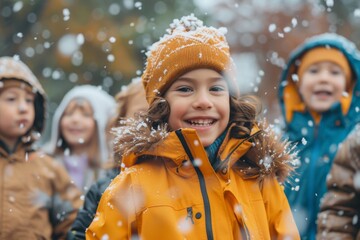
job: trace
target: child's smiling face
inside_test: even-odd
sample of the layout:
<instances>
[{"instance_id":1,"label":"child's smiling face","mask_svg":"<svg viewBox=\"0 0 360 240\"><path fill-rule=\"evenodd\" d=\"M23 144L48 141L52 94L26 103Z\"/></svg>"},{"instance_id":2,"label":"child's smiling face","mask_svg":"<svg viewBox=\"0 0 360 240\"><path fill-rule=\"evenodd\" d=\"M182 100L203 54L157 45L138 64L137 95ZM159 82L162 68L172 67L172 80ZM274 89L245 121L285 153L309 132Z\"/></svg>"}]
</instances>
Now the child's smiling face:
<instances>
[{"instance_id":1,"label":"child's smiling face","mask_svg":"<svg viewBox=\"0 0 360 240\"><path fill-rule=\"evenodd\" d=\"M301 95L306 106L311 110L316 112L321 113L328 110L334 103L339 102L346 89L346 80L345 75L341 67L334 63L322 61L311 65L306 69L300 82L299 89Z\"/></svg>"},{"instance_id":2,"label":"child's smiling face","mask_svg":"<svg viewBox=\"0 0 360 240\"><path fill-rule=\"evenodd\" d=\"M96 130L96 123L93 115L93 110L90 104L87 100L81 99L73 99L69 104L65 110L61 119L60 124L61 133L70 148L74 148L80 146L86 146L93 140Z\"/></svg>"},{"instance_id":3,"label":"child's smiling face","mask_svg":"<svg viewBox=\"0 0 360 240\"><path fill-rule=\"evenodd\" d=\"M168 122L171 129L175 130L181 128L192 128L196 130L204 147L211 145L221 134L226 128L229 122L230 114L230 99L228 86L224 78L216 71L209 69L196 69L181 76L172 84L165 94L165 98L168 102L170 106L170 114Z\"/></svg>"}]
</instances>

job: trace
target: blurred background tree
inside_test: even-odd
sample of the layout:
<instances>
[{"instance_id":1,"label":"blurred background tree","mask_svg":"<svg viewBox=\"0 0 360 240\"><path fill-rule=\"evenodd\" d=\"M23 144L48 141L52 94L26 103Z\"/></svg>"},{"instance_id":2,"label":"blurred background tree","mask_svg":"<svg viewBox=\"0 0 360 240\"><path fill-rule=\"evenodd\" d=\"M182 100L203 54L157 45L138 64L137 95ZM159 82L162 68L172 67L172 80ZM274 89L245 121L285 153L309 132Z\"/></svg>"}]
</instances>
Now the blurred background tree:
<instances>
[{"instance_id":1,"label":"blurred background tree","mask_svg":"<svg viewBox=\"0 0 360 240\"><path fill-rule=\"evenodd\" d=\"M46 135L50 128L50 121L53 113L66 92L74 86L82 84L90 84L101 87L113 95L120 91L122 85L128 84L133 78L141 75L147 47L162 36L172 20L193 12L203 18L203 14L196 10L195 4L191 0L171 1L164 1L151 0L141 1L125 0L121 1L105 0L61 0L57 1L37 0L22 1L16 0L1 0L0 5L0 56L7 56L19 55L21 60L28 65L39 79L48 95L49 100L49 120L45 130Z\"/></svg>"},{"instance_id":2,"label":"blurred background tree","mask_svg":"<svg viewBox=\"0 0 360 240\"><path fill-rule=\"evenodd\" d=\"M271 121L277 121L280 114L277 98L277 86L280 80L280 74L287 61L290 52L307 38L314 35L326 32L335 32L348 38L359 46L360 22L360 2L355 0L290 0L269 0L265 1L259 0L228 0L217 2L208 8L208 14L214 19L217 24L226 26L230 29L228 39L238 68L241 91L255 93L263 100L265 116Z\"/></svg>"},{"instance_id":3,"label":"blurred background tree","mask_svg":"<svg viewBox=\"0 0 360 240\"><path fill-rule=\"evenodd\" d=\"M0 56L18 55L34 72L44 87L49 99L49 120L65 93L75 85L88 84L99 86L114 95L133 78L141 75L144 67L145 54L146 48L162 36L174 18L193 13L210 25L217 27L224 26L229 30L227 36L234 59L238 67L239 81L242 93L255 93L263 100L265 116L271 121L276 121L279 114L277 99L277 86L281 72L290 51L309 36L325 32L335 32L349 38L359 46L360 28L360 2L355 0L200 0L148 0L144 1L128 0L60 0L56 1L42 0L0 0ZM48 122L46 132L50 126Z\"/></svg>"}]
</instances>

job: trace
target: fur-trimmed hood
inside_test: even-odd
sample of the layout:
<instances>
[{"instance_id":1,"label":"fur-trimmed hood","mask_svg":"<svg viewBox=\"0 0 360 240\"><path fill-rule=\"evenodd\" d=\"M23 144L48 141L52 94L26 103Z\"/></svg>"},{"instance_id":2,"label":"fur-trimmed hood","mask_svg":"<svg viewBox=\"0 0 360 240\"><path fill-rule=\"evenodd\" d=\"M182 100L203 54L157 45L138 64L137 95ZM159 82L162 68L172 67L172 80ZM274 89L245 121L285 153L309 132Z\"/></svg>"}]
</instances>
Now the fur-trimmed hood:
<instances>
[{"instance_id":1,"label":"fur-trimmed hood","mask_svg":"<svg viewBox=\"0 0 360 240\"><path fill-rule=\"evenodd\" d=\"M277 136L267 124L263 124L258 127L255 125L250 134L247 138L241 139L230 138L229 134L231 127L228 130L225 139L221 145L217 157L221 159L216 171L220 171L232 167L240 171L244 178L251 178L256 177L261 181L267 176L272 177L276 176L281 183L287 178L292 171L296 161L298 161L294 146L287 141L280 141L280 137ZM154 156L172 159L181 168L184 164L184 160L189 158L188 154L185 149L187 145L192 152L200 151L206 154L195 129L181 129L176 131L168 132L165 126L155 129L149 129L147 121L128 119L123 122L124 126L112 129L115 136L114 143L115 151L122 155L122 167L127 168L144 159L144 156ZM199 154L193 153L194 157Z\"/></svg>"},{"instance_id":2,"label":"fur-trimmed hood","mask_svg":"<svg viewBox=\"0 0 360 240\"><path fill-rule=\"evenodd\" d=\"M103 163L107 162L111 154L107 145L106 129L109 123L115 115L116 111L116 104L114 98L106 92L100 88L95 86L89 85L80 85L73 88L68 92L66 94L59 105L54 114L52 122L51 135L50 139L47 144L43 147L45 151L49 154L54 154L58 147L58 143L61 138L60 129L60 125L61 119L69 103L73 100L79 98L87 100L91 106L93 111L93 118L95 119L97 128L97 136L99 144L99 156L95 157L100 159Z\"/></svg>"}]
</instances>

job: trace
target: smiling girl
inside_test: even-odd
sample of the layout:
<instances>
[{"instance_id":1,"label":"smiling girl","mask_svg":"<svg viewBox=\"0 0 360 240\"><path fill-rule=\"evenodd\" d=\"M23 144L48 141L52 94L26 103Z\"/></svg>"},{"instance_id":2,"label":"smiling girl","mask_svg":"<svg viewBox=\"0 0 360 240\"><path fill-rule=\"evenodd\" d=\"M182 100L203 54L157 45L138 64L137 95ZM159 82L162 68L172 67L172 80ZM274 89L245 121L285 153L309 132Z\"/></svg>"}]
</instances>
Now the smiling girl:
<instances>
[{"instance_id":1,"label":"smiling girl","mask_svg":"<svg viewBox=\"0 0 360 240\"><path fill-rule=\"evenodd\" d=\"M286 239L299 239L287 200L278 181L283 181L289 173L292 156L284 143L278 142L269 129L261 129L256 121L257 107L255 99L239 97L233 64L223 30L204 26L200 20L191 15L174 21L166 35L153 45L147 55L146 69L142 76L149 108L147 113L134 120L126 120L115 131L115 147L124 154L122 160L123 171L114 179L101 198L96 216L87 231L87 239Z\"/></svg>"}]
</instances>

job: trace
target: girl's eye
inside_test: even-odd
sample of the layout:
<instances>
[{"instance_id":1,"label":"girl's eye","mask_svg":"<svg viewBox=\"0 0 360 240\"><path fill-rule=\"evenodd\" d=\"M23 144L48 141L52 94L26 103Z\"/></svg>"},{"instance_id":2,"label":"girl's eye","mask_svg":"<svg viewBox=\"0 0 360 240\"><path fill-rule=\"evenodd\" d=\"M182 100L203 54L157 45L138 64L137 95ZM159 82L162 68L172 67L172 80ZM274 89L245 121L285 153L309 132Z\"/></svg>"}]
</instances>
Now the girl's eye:
<instances>
[{"instance_id":1,"label":"girl's eye","mask_svg":"<svg viewBox=\"0 0 360 240\"><path fill-rule=\"evenodd\" d=\"M84 111L83 116L88 117L93 117L92 113L85 112Z\"/></svg>"},{"instance_id":2,"label":"girl's eye","mask_svg":"<svg viewBox=\"0 0 360 240\"><path fill-rule=\"evenodd\" d=\"M343 72L342 71L338 69L334 69L330 71L332 75L339 75Z\"/></svg>"},{"instance_id":3,"label":"girl's eye","mask_svg":"<svg viewBox=\"0 0 360 240\"><path fill-rule=\"evenodd\" d=\"M182 87L178 87L176 91L183 92L190 92L193 90L189 87L185 86L180 86Z\"/></svg>"},{"instance_id":4,"label":"girl's eye","mask_svg":"<svg viewBox=\"0 0 360 240\"><path fill-rule=\"evenodd\" d=\"M214 86L210 88L210 91L221 92L221 91L225 91L226 88L223 86Z\"/></svg>"},{"instance_id":5,"label":"girl's eye","mask_svg":"<svg viewBox=\"0 0 360 240\"><path fill-rule=\"evenodd\" d=\"M316 68L311 68L307 71L310 73L314 74L319 72L320 71Z\"/></svg>"},{"instance_id":6,"label":"girl's eye","mask_svg":"<svg viewBox=\"0 0 360 240\"><path fill-rule=\"evenodd\" d=\"M64 111L63 116L71 116L73 113L73 111Z\"/></svg>"},{"instance_id":7,"label":"girl's eye","mask_svg":"<svg viewBox=\"0 0 360 240\"><path fill-rule=\"evenodd\" d=\"M27 98L26 101L28 103L34 103L34 99L32 98Z\"/></svg>"},{"instance_id":8,"label":"girl's eye","mask_svg":"<svg viewBox=\"0 0 360 240\"><path fill-rule=\"evenodd\" d=\"M11 102L15 101L17 99L14 97L8 97L7 96L6 101Z\"/></svg>"}]
</instances>

